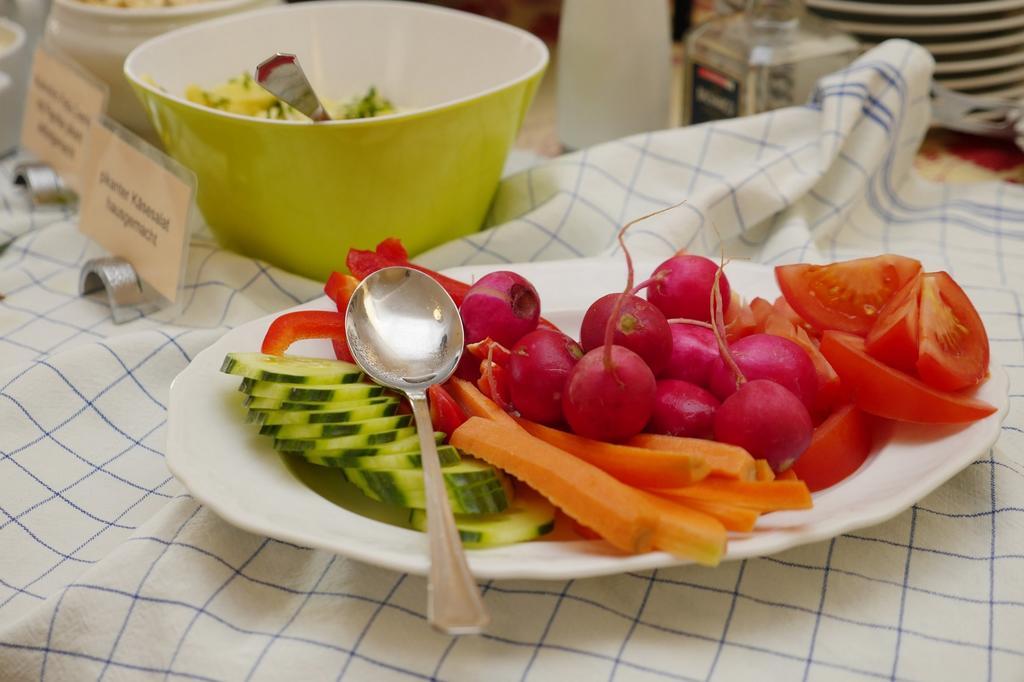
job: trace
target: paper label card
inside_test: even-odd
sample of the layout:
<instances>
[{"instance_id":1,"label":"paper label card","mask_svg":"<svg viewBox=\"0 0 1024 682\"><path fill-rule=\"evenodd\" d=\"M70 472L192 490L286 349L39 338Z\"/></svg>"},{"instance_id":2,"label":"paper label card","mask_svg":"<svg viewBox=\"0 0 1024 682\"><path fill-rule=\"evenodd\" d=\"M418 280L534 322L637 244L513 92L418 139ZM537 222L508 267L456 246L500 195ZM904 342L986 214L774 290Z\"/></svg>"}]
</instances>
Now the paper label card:
<instances>
[{"instance_id":1,"label":"paper label card","mask_svg":"<svg viewBox=\"0 0 1024 682\"><path fill-rule=\"evenodd\" d=\"M192 173L140 138L104 116L92 125L88 150L83 168L79 228L111 253L131 263L140 279L153 288L170 303L176 302L183 277L190 230L191 212L196 181Z\"/></svg>"},{"instance_id":2,"label":"paper label card","mask_svg":"<svg viewBox=\"0 0 1024 682\"><path fill-rule=\"evenodd\" d=\"M21 142L23 147L51 166L72 189L78 191L80 186L80 174L91 125L105 110L108 91L107 86L70 60L51 52L40 46L35 53L27 95Z\"/></svg>"}]
</instances>

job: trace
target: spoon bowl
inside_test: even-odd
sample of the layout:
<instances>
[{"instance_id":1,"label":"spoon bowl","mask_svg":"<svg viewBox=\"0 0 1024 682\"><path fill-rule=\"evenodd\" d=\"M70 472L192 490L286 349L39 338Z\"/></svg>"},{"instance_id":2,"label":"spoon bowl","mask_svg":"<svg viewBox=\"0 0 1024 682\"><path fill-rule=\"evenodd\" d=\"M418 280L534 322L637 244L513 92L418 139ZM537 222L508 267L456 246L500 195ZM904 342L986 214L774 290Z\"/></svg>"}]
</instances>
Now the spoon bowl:
<instances>
[{"instance_id":1,"label":"spoon bowl","mask_svg":"<svg viewBox=\"0 0 1024 682\"><path fill-rule=\"evenodd\" d=\"M376 271L364 279L350 297L346 315L346 334L352 356L367 375L382 385L404 392L411 404L419 438L425 490L430 567L428 579L428 620L435 628L449 634L478 634L489 621L489 616L468 566L454 521L437 453L426 395L427 389L448 379L457 366L464 348L464 333L458 309L446 291L429 276L411 268L393 267Z\"/></svg>"},{"instance_id":2,"label":"spoon bowl","mask_svg":"<svg viewBox=\"0 0 1024 682\"><path fill-rule=\"evenodd\" d=\"M365 278L350 299L346 324L351 351L365 371L378 382L401 391L424 390L432 384L445 382L453 372L460 359L464 345L464 334L458 309L443 288L426 275L410 268L394 267L380 270Z\"/></svg>"}]
</instances>

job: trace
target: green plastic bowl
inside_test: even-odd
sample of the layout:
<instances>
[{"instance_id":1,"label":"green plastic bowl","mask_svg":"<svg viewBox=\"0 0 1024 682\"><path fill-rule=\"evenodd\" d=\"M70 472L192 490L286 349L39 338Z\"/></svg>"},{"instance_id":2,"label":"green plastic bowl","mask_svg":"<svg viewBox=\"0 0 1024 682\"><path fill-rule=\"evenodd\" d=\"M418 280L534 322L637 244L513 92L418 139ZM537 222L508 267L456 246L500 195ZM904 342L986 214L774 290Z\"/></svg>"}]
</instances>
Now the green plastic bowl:
<instances>
[{"instance_id":1,"label":"green plastic bowl","mask_svg":"<svg viewBox=\"0 0 1024 682\"><path fill-rule=\"evenodd\" d=\"M481 228L509 150L549 60L545 44L527 32L470 14L415 3L346 1L303 4L241 14L174 31L144 43L129 55L124 68L168 153L198 175L198 205L211 229L226 247L319 280L342 268L349 247L369 248L387 236L399 236L412 255ZM400 109L396 114L370 119L319 123L255 119L207 108L183 99L188 84L211 87L245 71L275 52L295 52L320 96L344 101L374 85Z\"/></svg>"}]
</instances>

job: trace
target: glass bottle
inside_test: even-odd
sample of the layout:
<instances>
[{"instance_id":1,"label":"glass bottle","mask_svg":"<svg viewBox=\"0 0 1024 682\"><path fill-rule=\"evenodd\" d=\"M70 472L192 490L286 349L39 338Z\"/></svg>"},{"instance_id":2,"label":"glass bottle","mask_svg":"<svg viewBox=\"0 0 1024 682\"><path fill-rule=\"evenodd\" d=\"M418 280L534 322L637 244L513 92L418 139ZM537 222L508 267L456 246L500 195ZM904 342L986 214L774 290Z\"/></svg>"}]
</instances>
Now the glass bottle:
<instances>
[{"instance_id":1,"label":"glass bottle","mask_svg":"<svg viewBox=\"0 0 1024 682\"><path fill-rule=\"evenodd\" d=\"M686 39L683 85L684 98L683 125L753 114L806 102L819 78L842 68L852 61L860 50L855 38L834 28L821 19L806 12L803 0L748 0L744 12L715 18L694 28Z\"/></svg>"}]
</instances>

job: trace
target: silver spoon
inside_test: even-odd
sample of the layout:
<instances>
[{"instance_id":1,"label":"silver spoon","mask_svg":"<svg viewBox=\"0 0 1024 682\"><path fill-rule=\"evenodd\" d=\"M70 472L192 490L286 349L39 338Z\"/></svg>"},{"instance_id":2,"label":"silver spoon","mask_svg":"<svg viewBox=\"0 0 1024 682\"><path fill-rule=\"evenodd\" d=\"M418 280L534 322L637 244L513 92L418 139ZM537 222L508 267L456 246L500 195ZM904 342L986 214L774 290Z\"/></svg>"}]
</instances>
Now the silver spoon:
<instances>
[{"instance_id":1,"label":"silver spoon","mask_svg":"<svg viewBox=\"0 0 1024 682\"><path fill-rule=\"evenodd\" d=\"M331 120L308 80L295 55L286 53L277 53L256 66L254 78L259 85L315 122L327 121Z\"/></svg>"},{"instance_id":2,"label":"silver spoon","mask_svg":"<svg viewBox=\"0 0 1024 682\"><path fill-rule=\"evenodd\" d=\"M436 628L449 634L478 634L490 620L476 584L469 570L453 517L437 454L426 396L426 388L449 379L459 361L464 347L464 332L457 307L444 289L429 276L409 268L391 266L367 276L354 291L347 308L346 334L353 357L366 374L379 383L403 392L410 401L419 436L426 497L430 562L427 613L429 622Z\"/></svg>"}]
</instances>

